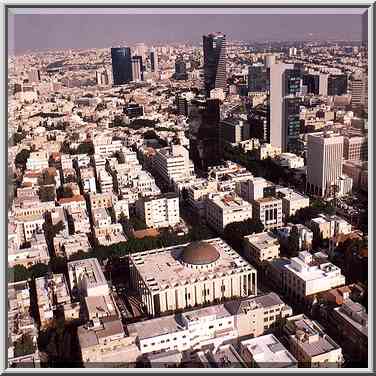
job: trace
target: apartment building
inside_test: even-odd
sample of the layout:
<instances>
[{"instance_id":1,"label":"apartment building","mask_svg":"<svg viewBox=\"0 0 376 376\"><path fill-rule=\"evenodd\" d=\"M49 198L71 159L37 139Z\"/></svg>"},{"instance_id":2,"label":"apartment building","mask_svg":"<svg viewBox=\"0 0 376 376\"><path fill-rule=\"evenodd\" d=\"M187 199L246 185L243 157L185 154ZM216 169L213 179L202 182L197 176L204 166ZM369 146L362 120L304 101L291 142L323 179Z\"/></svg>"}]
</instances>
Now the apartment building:
<instances>
[{"instance_id":1,"label":"apartment building","mask_svg":"<svg viewBox=\"0 0 376 376\"><path fill-rule=\"evenodd\" d=\"M234 193L216 193L214 194L209 194L206 203L206 219L208 224L219 233L223 233L226 226L231 223L236 222L240 222L250 218L252 218L252 205Z\"/></svg>"},{"instance_id":2,"label":"apartment building","mask_svg":"<svg viewBox=\"0 0 376 376\"><path fill-rule=\"evenodd\" d=\"M308 251L303 251L299 253L298 257L294 257L284 264L277 267L280 271L275 274L271 273L271 278L277 278L279 272L281 275L281 281L280 288L292 299L300 303L304 303L306 298L314 294L332 289L332 288L341 286L345 284L345 276L341 274L341 269L329 262L313 257Z\"/></svg>"},{"instance_id":3,"label":"apartment building","mask_svg":"<svg viewBox=\"0 0 376 376\"><path fill-rule=\"evenodd\" d=\"M360 364L366 365L368 360L368 315L365 308L360 304L355 302L348 298L340 306L333 309L331 317L331 323L336 329L337 334L341 340L341 344L343 344L343 350L350 354L351 354L351 360Z\"/></svg>"},{"instance_id":4,"label":"apartment building","mask_svg":"<svg viewBox=\"0 0 376 376\"><path fill-rule=\"evenodd\" d=\"M57 308L62 308L64 311L64 306L71 303L71 300L68 286L64 274L53 274L51 277L47 276L36 278L35 283L38 308L42 328L47 327L54 319L54 314Z\"/></svg>"},{"instance_id":5,"label":"apartment building","mask_svg":"<svg viewBox=\"0 0 376 376\"><path fill-rule=\"evenodd\" d=\"M206 199L210 193L214 193L217 192L217 180L202 180L204 181L199 180L186 188L187 200L188 204L193 210L195 212L201 217L206 217Z\"/></svg>"},{"instance_id":6,"label":"apartment building","mask_svg":"<svg viewBox=\"0 0 376 376\"><path fill-rule=\"evenodd\" d=\"M88 237L86 233L76 233L78 234L67 235L67 236L59 234L53 238L53 242L54 248L56 255L64 257L70 258L70 256L78 252L88 252L91 250L91 246L89 242Z\"/></svg>"},{"instance_id":7,"label":"apartment building","mask_svg":"<svg viewBox=\"0 0 376 376\"><path fill-rule=\"evenodd\" d=\"M344 136L343 156L345 160L351 160L368 161L368 140L366 136L362 136L350 137L346 136L345 138Z\"/></svg>"},{"instance_id":8,"label":"apartment building","mask_svg":"<svg viewBox=\"0 0 376 376\"><path fill-rule=\"evenodd\" d=\"M298 368L298 362L296 359L283 345L273 334L268 334L262 336L246 340L240 341L240 353L249 368Z\"/></svg>"},{"instance_id":9,"label":"apartment building","mask_svg":"<svg viewBox=\"0 0 376 376\"><path fill-rule=\"evenodd\" d=\"M80 294L85 296L109 295L109 288L106 280L101 268L100 264L96 258L91 258L82 260L68 262L68 267L69 281L71 290L75 288L79 290Z\"/></svg>"},{"instance_id":10,"label":"apartment building","mask_svg":"<svg viewBox=\"0 0 376 376\"><path fill-rule=\"evenodd\" d=\"M282 199L277 198L270 196L269 197L265 197L257 199L253 202L254 218L259 219L264 226L266 230L271 230L278 227L282 226Z\"/></svg>"},{"instance_id":11,"label":"apartment building","mask_svg":"<svg viewBox=\"0 0 376 376\"><path fill-rule=\"evenodd\" d=\"M145 223L147 227L159 228L168 227L172 227L180 222L179 200L179 196L173 193L170 193L155 197L142 198L136 202L136 212L139 216Z\"/></svg>"},{"instance_id":12,"label":"apartment building","mask_svg":"<svg viewBox=\"0 0 376 376\"><path fill-rule=\"evenodd\" d=\"M279 296L276 293L272 292L267 294L226 302L224 304L226 308L235 318L235 324L239 337L252 335L251 336L257 337L275 329L280 327L283 319L292 315L292 308L283 302Z\"/></svg>"},{"instance_id":13,"label":"apartment building","mask_svg":"<svg viewBox=\"0 0 376 376\"><path fill-rule=\"evenodd\" d=\"M50 259L47 243L45 237L43 233L36 233L28 240L29 244L21 248L19 245L10 239L8 242L8 266L13 267L16 265L22 265L26 267L41 263L44 264L48 264Z\"/></svg>"},{"instance_id":14,"label":"apartment building","mask_svg":"<svg viewBox=\"0 0 376 376\"><path fill-rule=\"evenodd\" d=\"M31 152L29 157L27 160L26 164L26 168L27 170L36 171L41 171L44 169L49 167L47 151L38 151L36 152Z\"/></svg>"},{"instance_id":15,"label":"apartment building","mask_svg":"<svg viewBox=\"0 0 376 376\"><path fill-rule=\"evenodd\" d=\"M260 265L265 261L270 261L274 259L279 257L280 245L278 240L272 233L268 232L257 233L259 234L248 235L244 237L244 256L250 263Z\"/></svg>"},{"instance_id":16,"label":"apartment building","mask_svg":"<svg viewBox=\"0 0 376 376\"><path fill-rule=\"evenodd\" d=\"M170 183L188 178L192 178L194 175L194 167L193 163L189 158L189 154L188 150L184 147L180 145L172 145L171 147L163 148L157 150L154 159L154 165L155 169L165 182Z\"/></svg>"},{"instance_id":17,"label":"apartment building","mask_svg":"<svg viewBox=\"0 0 376 376\"><path fill-rule=\"evenodd\" d=\"M100 170L97 174L98 181L101 194L102 193L112 193L113 191L113 179L111 175L105 170Z\"/></svg>"},{"instance_id":18,"label":"apartment building","mask_svg":"<svg viewBox=\"0 0 376 376\"><path fill-rule=\"evenodd\" d=\"M342 350L340 346L326 334L317 322L308 318L303 314L292 316L293 317L288 317L284 328L285 335L288 342L288 349L298 361L300 366L315 368L330 368L341 367L343 360Z\"/></svg>"},{"instance_id":19,"label":"apartment building","mask_svg":"<svg viewBox=\"0 0 376 376\"><path fill-rule=\"evenodd\" d=\"M288 218L291 216L295 215L297 211L303 208L308 207L310 202L309 197L301 194L290 188L278 187L276 190L278 198L281 198L282 202L282 211L284 218Z\"/></svg>"},{"instance_id":20,"label":"apartment building","mask_svg":"<svg viewBox=\"0 0 376 376\"><path fill-rule=\"evenodd\" d=\"M91 367L96 364L108 365L113 367L117 365L121 366L125 364L130 365L135 363L140 353L135 343L135 338L127 336L125 332L121 321L116 317L105 317L100 319L96 318L81 326L77 330L78 339L82 355L82 358L84 367Z\"/></svg>"}]
</instances>

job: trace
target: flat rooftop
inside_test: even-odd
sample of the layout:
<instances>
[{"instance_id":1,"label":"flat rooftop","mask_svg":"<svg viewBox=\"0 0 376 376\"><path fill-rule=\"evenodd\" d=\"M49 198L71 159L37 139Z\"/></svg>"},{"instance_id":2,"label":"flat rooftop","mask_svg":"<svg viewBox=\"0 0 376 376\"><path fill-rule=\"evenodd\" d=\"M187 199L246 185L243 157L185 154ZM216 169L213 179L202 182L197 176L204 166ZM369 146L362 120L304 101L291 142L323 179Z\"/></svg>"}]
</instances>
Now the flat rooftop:
<instances>
[{"instance_id":1,"label":"flat rooftop","mask_svg":"<svg viewBox=\"0 0 376 376\"><path fill-rule=\"evenodd\" d=\"M250 235L244 237L250 244L258 248L259 249L266 249L270 247L270 246L279 245L278 239L273 236L272 233L268 232L264 232L262 233L261 233Z\"/></svg>"},{"instance_id":2,"label":"flat rooftop","mask_svg":"<svg viewBox=\"0 0 376 376\"><path fill-rule=\"evenodd\" d=\"M197 269L184 266L180 260L183 251L190 243L182 245L142 252L130 256L130 260L134 264L145 283L151 291L157 292L172 287L185 285L187 283L193 283L207 279L215 279L238 272L255 269L220 238L215 238L206 241L215 247L219 254L216 264L207 269Z\"/></svg>"},{"instance_id":3,"label":"flat rooftop","mask_svg":"<svg viewBox=\"0 0 376 376\"><path fill-rule=\"evenodd\" d=\"M289 352L273 334L265 335L247 340L241 342L241 345L247 348L247 350L251 353L254 360L259 366L264 367L274 367L279 368L292 367L296 367L297 361L293 355Z\"/></svg>"},{"instance_id":4,"label":"flat rooftop","mask_svg":"<svg viewBox=\"0 0 376 376\"><path fill-rule=\"evenodd\" d=\"M172 315L164 317L143 321L127 325L129 335L136 335L141 340L158 336L186 330L176 315Z\"/></svg>"},{"instance_id":5,"label":"flat rooftop","mask_svg":"<svg viewBox=\"0 0 376 376\"><path fill-rule=\"evenodd\" d=\"M345 302L344 302L342 306L335 308L334 309L338 315L339 315L356 329L363 335L368 337L368 315L364 307L358 303L356 303L349 299Z\"/></svg>"}]
</instances>

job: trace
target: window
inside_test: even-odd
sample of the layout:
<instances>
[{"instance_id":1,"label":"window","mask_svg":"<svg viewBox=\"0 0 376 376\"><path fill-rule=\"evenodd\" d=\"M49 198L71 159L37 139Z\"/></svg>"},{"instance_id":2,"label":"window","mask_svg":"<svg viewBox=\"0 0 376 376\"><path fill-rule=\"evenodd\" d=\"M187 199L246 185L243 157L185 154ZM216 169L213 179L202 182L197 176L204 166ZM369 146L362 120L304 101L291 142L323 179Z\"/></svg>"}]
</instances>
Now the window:
<instances>
[{"instance_id":1,"label":"window","mask_svg":"<svg viewBox=\"0 0 376 376\"><path fill-rule=\"evenodd\" d=\"M268 317L265 317L264 320L264 322L268 322Z\"/></svg>"},{"instance_id":2,"label":"window","mask_svg":"<svg viewBox=\"0 0 376 376\"><path fill-rule=\"evenodd\" d=\"M210 324L209 329L213 329L214 327L215 326L211 325Z\"/></svg>"}]
</instances>

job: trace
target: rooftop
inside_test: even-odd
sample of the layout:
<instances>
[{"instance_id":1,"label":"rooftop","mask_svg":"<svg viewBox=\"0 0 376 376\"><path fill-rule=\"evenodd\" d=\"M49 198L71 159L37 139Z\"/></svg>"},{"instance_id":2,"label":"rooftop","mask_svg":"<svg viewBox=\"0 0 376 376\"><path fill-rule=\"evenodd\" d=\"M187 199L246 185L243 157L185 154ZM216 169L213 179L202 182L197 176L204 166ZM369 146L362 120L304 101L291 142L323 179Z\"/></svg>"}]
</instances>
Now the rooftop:
<instances>
[{"instance_id":1,"label":"rooftop","mask_svg":"<svg viewBox=\"0 0 376 376\"><path fill-rule=\"evenodd\" d=\"M180 260L184 251L189 244L182 245L142 252L130 256L130 260L136 267L147 286L154 292L177 286L183 285L187 283L194 283L205 280L215 279L241 271L250 270L254 270L254 268L238 255L232 248L219 238L205 240L218 252L219 256L218 260L211 269L194 268L188 267L183 265Z\"/></svg>"},{"instance_id":2,"label":"rooftop","mask_svg":"<svg viewBox=\"0 0 376 376\"><path fill-rule=\"evenodd\" d=\"M264 232L262 233L254 234L245 236L244 239L245 239L251 244L259 249L266 249L274 245L279 245L279 241L275 238L271 232Z\"/></svg>"},{"instance_id":3,"label":"rooftop","mask_svg":"<svg viewBox=\"0 0 376 376\"><path fill-rule=\"evenodd\" d=\"M289 352L273 334L268 334L259 337L246 340L241 342L241 345L247 348L247 349L252 355L253 360L261 367L274 367L279 368L292 367L296 367L297 361L293 355Z\"/></svg>"}]
</instances>

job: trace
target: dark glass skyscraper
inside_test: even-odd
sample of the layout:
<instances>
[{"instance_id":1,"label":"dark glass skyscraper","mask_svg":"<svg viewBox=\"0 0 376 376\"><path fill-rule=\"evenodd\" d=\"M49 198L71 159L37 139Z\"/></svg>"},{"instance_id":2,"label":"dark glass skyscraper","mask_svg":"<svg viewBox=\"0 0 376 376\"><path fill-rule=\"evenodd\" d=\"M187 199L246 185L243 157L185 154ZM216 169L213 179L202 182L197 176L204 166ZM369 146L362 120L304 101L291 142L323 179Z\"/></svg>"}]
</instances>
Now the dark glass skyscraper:
<instances>
[{"instance_id":1,"label":"dark glass skyscraper","mask_svg":"<svg viewBox=\"0 0 376 376\"><path fill-rule=\"evenodd\" d=\"M150 68L152 72L154 72L158 70L158 59L156 50L154 48L150 50L149 59L150 57Z\"/></svg>"},{"instance_id":2,"label":"dark glass skyscraper","mask_svg":"<svg viewBox=\"0 0 376 376\"><path fill-rule=\"evenodd\" d=\"M220 119L220 101L217 99L207 99L203 97L192 100L189 113L190 154L190 158L193 162L197 170L207 171L208 166L217 165L221 163L222 153L220 138L220 129L219 125Z\"/></svg>"},{"instance_id":3,"label":"dark glass skyscraper","mask_svg":"<svg viewBox=\"0 0 376 376\"><path fill-rule=\"evenodd\" d=\"M175 61L175 79L182 80L186 80L188 77L186 65L186 63L182 56L179 56Z\"/></svg>"},{"instance_id":4,"label":"dark glass skyscraper","mask_svg":"<svg viewBox=\"0 0 376 376\"><path fill-rule=\"evenodd\" d=\"M251 92L263 92L269 90L268 79L268 69L266 68L262 65L253 65L248 67L248 90Z\"/></svg>"},{"instance_id":5,"label":"dark glass skyscraper","mask_svg":"<svg viewBox=\"0 0 376 376\"><path fill-rule=\"evenodd\" d=\"M307 88L307 93L310 94L319 95L319 88L320 76L317 74L308 74L308 73L303 75L303 86L304 84Z\"/></svg>"},{"instance_id":6,"label":"dark glass skyscraper","mask_svg":"<svg viewBox=\"0 0 376 376\"><path fill-rule=\"evenodd\" d=\"M132 66L131 51L129 47L123 47L119 48L111 48L112 69L113 73L113 85L121 85L126 84L132 81Z\"/></svg>"},{"instance_id":7,"label":"dark glass skyscraper","mask_svg":"<svg viewBox=\"0 0 376 376\"><path fill-rule=\"evenodd\" d=\"M343 74L339 74L341 75L330 75L328 78L328 94L329 96L333 96L338 95L338 96L343 95L347 93L348 80L347 75Z\"/></svg>"},{"instance_id":8,"label":"dark glass skyscraper","mask_svg":"<svg viewBox=\"0 0 376 376\"><path fill-rule=\"evenodd\" d=\"M275 64L271 66L270 113L270 142L275 147L281 148L282 151L297 152L297 141L300 131L299 108L301 101L301 96L302 70L291 64Z\"/></svg>"},{"instance_id":9,"label":"dark glass skyscraper","mask_svg":"<svg viewBox=\"0 0 376 376\"><path fill-rule=\"evenodd\" d=\"M224 34L218 33L211 33L203 36L204 69L204 88L207 96L209 96L211 90L217 88L226 89L226 38Z\"/></svg>"}]
</instances>

